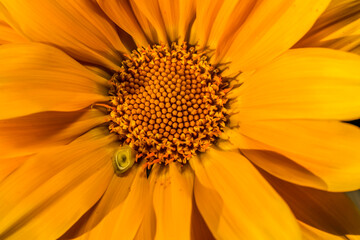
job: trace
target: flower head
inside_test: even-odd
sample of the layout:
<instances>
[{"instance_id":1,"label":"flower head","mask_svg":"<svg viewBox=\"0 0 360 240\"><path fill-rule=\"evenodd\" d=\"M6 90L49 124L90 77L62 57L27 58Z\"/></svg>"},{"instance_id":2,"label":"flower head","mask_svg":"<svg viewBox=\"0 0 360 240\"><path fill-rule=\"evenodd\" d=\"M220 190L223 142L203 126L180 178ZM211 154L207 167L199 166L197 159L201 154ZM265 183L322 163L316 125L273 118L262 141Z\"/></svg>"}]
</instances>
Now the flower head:
<instances>
[{"instance_id":1,"label":"flower head","mask_svg":"<svg viewBox=\"0 0 360 240\"><path fill-rule=\"evenodd\" d=\"M0 0L0 217L0 239L284 239L354 237L360 234L360 212L344 192L360 189L360 129L346 122L360 118L360 56L342 50L357 52L359 38L356 34L360 23L352 16L358 16L359 5L354 1L307 0L251 1L88 0L65 1L35 0ZM354 12L334 23L328 23L330 17L349 8L350 3ZM331 47L339 50L313 47Z\"/></svg>"}]
</instances>

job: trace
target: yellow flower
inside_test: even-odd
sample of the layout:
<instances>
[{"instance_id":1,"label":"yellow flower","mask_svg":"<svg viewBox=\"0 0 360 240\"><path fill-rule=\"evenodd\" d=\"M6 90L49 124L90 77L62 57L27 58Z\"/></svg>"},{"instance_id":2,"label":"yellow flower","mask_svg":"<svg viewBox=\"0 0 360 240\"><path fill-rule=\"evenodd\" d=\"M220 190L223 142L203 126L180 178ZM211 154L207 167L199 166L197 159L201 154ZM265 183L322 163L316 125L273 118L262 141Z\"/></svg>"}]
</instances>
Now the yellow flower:
<instances>
[{"instance_id":1,"label":"yellow flower","mask_svg":"<svg viewBox=\"0 0 360 240\"><path fill-rule=\"evenodd\" d=\"M328 239L357 238L360 233L360 213L344 192L360 189L360 129L345 122L360 118L360 57L353 53L323 48L309 48L314 46L353 50L360 38L343 35L345 42L337 42L346 48L321 43L339 37L334 29L348 29L347 20L358 15L359 5L354 1L348 1L356 13L329 24L328 16L337 16L330 12L320 17L330 0L198 1L186 0L31 0L0 0L0 196L0 239L281 239Z\"/></svg>"}]
</instances>

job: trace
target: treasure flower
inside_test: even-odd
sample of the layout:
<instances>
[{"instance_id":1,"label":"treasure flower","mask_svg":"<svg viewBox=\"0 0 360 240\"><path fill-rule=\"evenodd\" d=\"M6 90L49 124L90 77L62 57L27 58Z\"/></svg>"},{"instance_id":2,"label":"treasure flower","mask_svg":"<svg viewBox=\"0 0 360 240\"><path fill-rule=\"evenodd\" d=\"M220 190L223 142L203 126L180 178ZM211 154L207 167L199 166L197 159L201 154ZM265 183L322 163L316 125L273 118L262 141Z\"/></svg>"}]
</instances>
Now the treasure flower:
<instances>
[{"instance_id":1,"label":"treasure flower","mask_svg":"<svg viewBox=\"0 0 360 240\"><path fill-rule=\"evenodd\" d=\"M326 42L325 37L333 40L346 31L334 33L329 30L345 28L344 18L317 28L315 23L326 23L326 18L320 17L329 4L330 0L266 0L262 1L154 0L0 0L0 239L274 239L331 239L356 238L360 233L360 212L344 192L360 189L360 128L346 122L360 118L360 56L346 51L357 48L348 41ZM351 19L353 29L359 26L350 13L346 19Z\"/></svg>"}]
</instances>

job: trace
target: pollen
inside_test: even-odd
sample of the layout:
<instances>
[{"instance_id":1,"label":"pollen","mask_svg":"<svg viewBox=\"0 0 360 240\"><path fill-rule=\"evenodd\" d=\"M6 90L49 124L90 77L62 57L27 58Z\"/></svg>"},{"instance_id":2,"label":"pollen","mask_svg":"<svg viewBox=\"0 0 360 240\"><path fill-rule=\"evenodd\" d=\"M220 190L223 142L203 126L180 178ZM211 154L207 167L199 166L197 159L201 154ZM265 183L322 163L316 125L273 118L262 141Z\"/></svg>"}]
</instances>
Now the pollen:
<instances>
[{"instance_id":1,"label":"pollen","mask_svg":"<svg viewBox=\"0 0 360 240\"><path fill-rule=\"evenodd\" d=\"M218 70L209 64L205 55L197 51L195 47L189 47L186 43L180 44L174 43L170 46L166 45L156 45L135 50L123 61L121 70L113 75L109 81L111 101L109 105L109 126L110 132L117 134L122 146L129 146L136 151L136 161L144 161L148 167L156 163L163 164L168 164L172 162L179 162L186 164L191 157L199 152L204 152L220 135L225 125L226 119L226 95L228 83L223 80Z\"/></svg>"}]
</instances>

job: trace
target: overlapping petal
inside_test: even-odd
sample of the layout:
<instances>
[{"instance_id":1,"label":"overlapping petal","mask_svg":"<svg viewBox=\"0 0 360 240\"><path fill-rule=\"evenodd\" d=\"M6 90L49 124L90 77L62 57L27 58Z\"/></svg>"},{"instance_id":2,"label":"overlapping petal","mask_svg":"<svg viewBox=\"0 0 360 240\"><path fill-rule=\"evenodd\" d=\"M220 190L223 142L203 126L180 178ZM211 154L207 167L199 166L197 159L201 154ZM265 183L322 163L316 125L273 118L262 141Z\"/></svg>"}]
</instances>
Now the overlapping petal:
<instances>
[{"instance_id":1,"label":"overlapping petal","mask_svg":"<svg viewBox=\"0 0 360 240\"><path fill-rule=\"evenodd\" d=\"M270 172L283 179L300 184L331 191L352 191L360 188L360 151L358 147L360 140L360 129L350 124L333 121L288 120L287 121L275 120L269 121L256 121L243 123L239 129L242 134L256 141L265 150L274 152L282 155L286 157L283 161L286 162L286 158L290 159L316 176L320 178L326 183L326 187L320 185L318 181L314 181L309 178L307 181L299 181L300 174L295 177L285 171L288 166L284 165L278 166L269 164L268 162L257 158L260 156L254 156L254 162L267 171L269 167ZM252 159L251 154L248 158ZM251 142L248 142L251 146Z\"/></svg>"},{"instance_id":2,"label":"overlapping petal","mask_svg":"<svg viewBox=\"0 0 360 240\"><path fill-rule=\"evenodd\" d=\"M333 0L327 9L320 17L309 32L293 47L321 47L332 48L356 53L360 54L360 2L356 0Z\"/></svg>"},{"instance_id":3,"label":"overlapping petal","mask_svg":"<svg viewBox=\"0 0 360 240\"><path fill-rule=\"evenodd\" d=\"M265 64L291 47L309 30L316 20L325 9L330 1L330 0L313 1L309 0L267 0L263 1L257 1L251 12L241 26L229 37L233 41L221 42L216 47L216 53L214 62L230 63L225 74L231 75L241 72L254 70ZM239 14L243 14L240 10Z\"/></svg>"},{"instance_id":4,"label":"overlapping petal","mask_svg":"<svg viewBox=\"0 0 360 240\"><path fill-rule=\"evenodd\" d=\"M114 138L104 135L104 131L95 130L84 135L69 145L47 149L29 159L19 168L0 183L0 199L2 203L0 207L0 213L2 217L0 221L0 239L22 239L26 238L55 239L59 237L91 207L95 204L107 188L113 174L112 165L108 160L116 149L112 143Z\"/></svg>"},{"instance_id":5,"label":"overlapping petal","mask_svg":"<svg viewBox=\"0 0 360 240\"><path fill-rule=\"evenodd\" d=\"M107 19L105 15L94 1L82 0L73 1L71 0L51 1L45 0L35 0L30 2L26 0L0 0L0 10L5 16L9 24L21 34L34 41L41 42L56 46L60 48L76 59L94 64L98 64L115 70L119 68L121 58L118 51L126 51L118 36L115 28Z\"/></svg>"},{"instance_id":6,"label":"overlapping petal","mask_svg":"<svg viewBox=\"0 0 360 240\"><path fill-rule=\"evenodd\" d=\"M190 162L195 172L195 181L194 192L197 205L201 213L215 238L226 239L235 239L240 236L246 239L262 239L270 238L293 239L300 239L300 233L295 219L285 203L247 159L242 156L237 152L231 151L224 152L211 148L201 156L201 160L195 157Z\"/></svg>"},{"instance_id":7,"label":"overlapping petal","mask_svg":"<svg viewBox=\"0 0 360 240\"><path fill-rule=\"evenodd\" d=\"M103 123L106 121L104 113L95 109L86 109L81 111L69 112L44 112L16 118L0 120L0 151L2 156L19 156L34 153L42 149L53 146L66 144L83 134L94 127Z\"/></svg>"},{"instance_id":8,"label":"overlapping petal","mask_svg":"<svg viewBox=\"0 0 360 240\"><path fill-rule=\"evenodd\" d=\"M333 193L300 186L283 181L268 174L263 171L263 175L287 203L298 220L317 229L331 234L340 236L353 235L360 235L360 211L345 193Z\"/></svg>"},{"instance_id":9,"label":"overlapping petal","mask_svg":"<svg viewBox=\"0 0 360 240\"><path fill-rule=\"evenodd\" d=\"M60 50L46 45L35 43L29 43L27 44L6 44L0 46L0 60L1 64L0 73L0 119L12 118L44 111L73 111L82 109L92 104L97 101L108 101L106 80L94 74Z\"/></svg>"},{"instance_id":10,"label":"overlapping petal","mask_svg":"<svg viewBox=\"0 0 360 240\"><path fill-rule=\"evenodd\" d=\"M233 109L239 113L229 118L235 124L241 122L253 120L278 119L328 119L349 120L356 119L360 117L360 71L360 57L354 54L335 50L317 48L292 49L290 50L250 76L247 76L243 85L229 94L236 98L236 103L232 105Z\"/></svg>"},{"instance_id":11,"label":"overlapping petal","mask_svg":"<svg viewBox=\"0 0 360 240\"><path fill-rule=\"evenodd\" d=\"M153 201L153 205L155 212L157 223L156 234L155 239L190 239L192 205L193 183L194 173L188 168L181 169L177 164L171 164L166 168L161 170L161 166L154 170L151 175L152 184L154 184ZM177 230L181 228L181 232Z\"/></svg>"}]
</instances>

